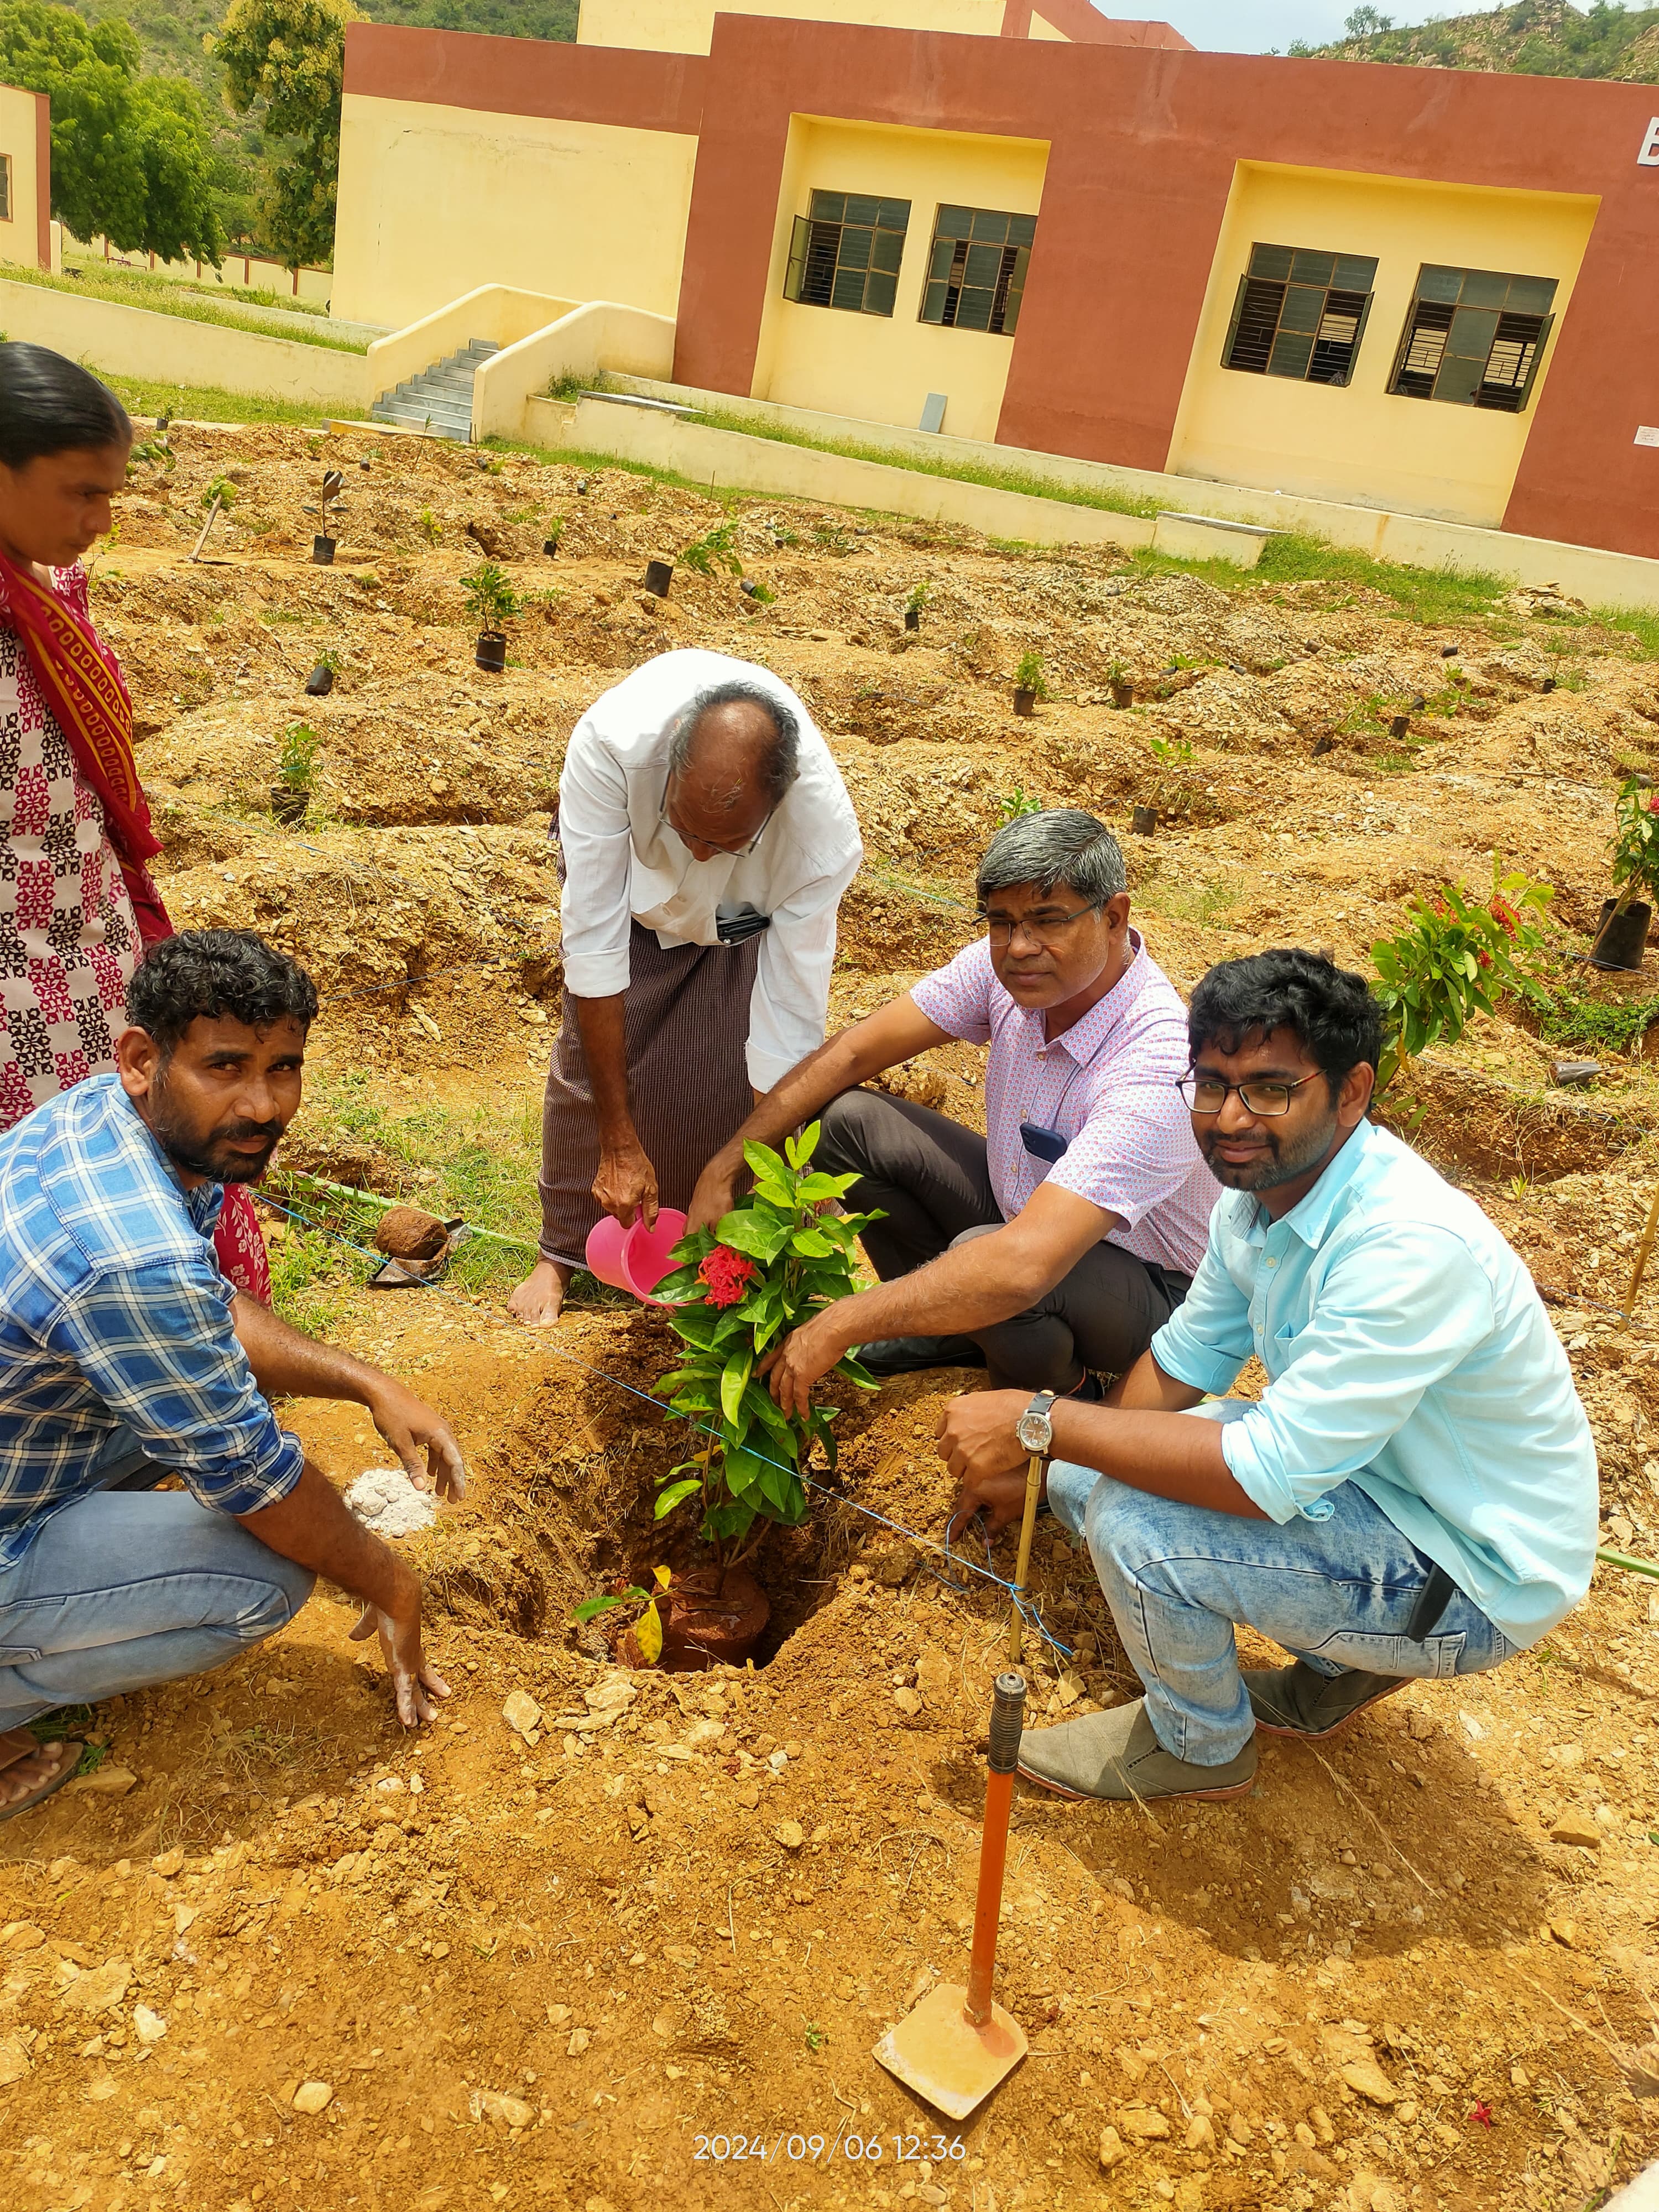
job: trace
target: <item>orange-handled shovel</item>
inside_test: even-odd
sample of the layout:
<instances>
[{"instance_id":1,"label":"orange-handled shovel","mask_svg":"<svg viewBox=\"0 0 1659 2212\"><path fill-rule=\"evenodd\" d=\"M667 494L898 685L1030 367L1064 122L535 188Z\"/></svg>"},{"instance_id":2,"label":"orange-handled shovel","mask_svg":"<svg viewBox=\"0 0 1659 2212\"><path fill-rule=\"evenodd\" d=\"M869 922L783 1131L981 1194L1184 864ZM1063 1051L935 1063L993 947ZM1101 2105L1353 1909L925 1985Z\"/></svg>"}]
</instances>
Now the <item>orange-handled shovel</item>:
<instances>
[{"instance_id":1,"label":"orange-handled shovel","mask_svg":"<svg viewBox=\"0 0 1659 2212\"><path fill-rule=\"evenodd\" d=\"M1013 1784L1023 1723L1027 1685L1017 1672L1000 1674L994 1682L987 1796L968 1986L940 1984L879 2041L873 2054L878 2063L933 2106L952 2119L963 2120L1027 2053L1027 2038L1017 2021L992 1998L996 1948Z\"/></svg>"}]
</instances>

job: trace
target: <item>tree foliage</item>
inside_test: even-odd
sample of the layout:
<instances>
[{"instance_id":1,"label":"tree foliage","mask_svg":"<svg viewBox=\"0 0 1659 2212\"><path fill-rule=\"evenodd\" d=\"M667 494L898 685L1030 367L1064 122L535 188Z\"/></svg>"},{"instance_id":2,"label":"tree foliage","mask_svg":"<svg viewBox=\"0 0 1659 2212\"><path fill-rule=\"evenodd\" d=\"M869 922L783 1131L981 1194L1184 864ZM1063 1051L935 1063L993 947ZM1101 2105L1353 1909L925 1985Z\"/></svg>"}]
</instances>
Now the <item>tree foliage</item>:
<instances>
[{"instance_id":1,"label":"tree foliage","mask_svg":"<svg viewBox=\"0 0 1659 2212\"><path fill-rule=\"evenodd\" d=\"M223 70L227 101L236 113L261 112L266 136L258 201L260 234L273 252L291 266L329 260L334 240L345 27L363 15L350 0L234 0L212 46Z\"/></svg>"},{"instance_id":2,"label":"tree foliage","mask_svg":"<svg viewBox=\"0 0 1659 2212\"><path fill-rule=\"evenodd\" d=\"M0 79L48 95L52 104L52 212L73 234L86 240L102 234L121 250L152 252L165 258L195 258L218 264L226 241L215 198L206 121L198 91L183 79L142 76L137 38L129 22L116 17L90 25L71 9L41 0L0 0Z\"/></svg>"}]
</instances>

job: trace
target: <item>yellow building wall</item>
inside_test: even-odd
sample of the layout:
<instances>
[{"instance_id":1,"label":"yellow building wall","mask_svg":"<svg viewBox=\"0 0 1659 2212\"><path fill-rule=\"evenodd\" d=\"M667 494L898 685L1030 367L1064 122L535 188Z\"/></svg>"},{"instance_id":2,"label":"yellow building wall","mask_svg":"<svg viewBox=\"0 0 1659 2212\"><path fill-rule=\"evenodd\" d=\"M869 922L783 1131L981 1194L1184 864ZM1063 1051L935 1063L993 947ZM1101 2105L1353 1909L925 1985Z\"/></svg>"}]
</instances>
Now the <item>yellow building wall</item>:
<instances>
[{"instance_id":1,"label":"yellow building wall","mask_svg":"<svg viewBox=\"0 0 1659 2212\"><path fill-rule=\"evenodd\" d=\"M0 154L9 157L10 185L10 217L0 222L0 260L35 267L40 266L38 168L40 107L33 92L0 84Z\"/></svg>"},{"instance_id":2,"label":"yellow building wall","mask_svg":"<svg viewBox=\"0 0 1659 2212\"><path fill-rule=\"evenodd\" d=\"M692 136L347 94L343 102L332 313L398 329L480 286L495 283L577 301L603 299L672 316L676 311L697 140Z\"/></svg>"},{"instance_id":3,"label":"yellow building wall","mask_svg":"<svg viewBox=\"0 0 1659 2212\"><path fill-rule=\"evenodd\" d=\"M799 116L793 118L785 158L767 295L750 398L915 428L930 392L948 396L942 429L956 437L994 439L1015 338L930 325L918 320L936 210L944 203L1035 215L1039 210L1048 151L1046 143L860 125ZM912 205L892 318L791 303L781 296L794 218L807 212L813 189L909 199Z\"/></svg>"},{"instance_id":4,"label":"yellow building wall","mask_svg":"<svg viewBox=\"0 0 1659 2212\"><path fill-rule=\"evenodd\" d=\"M714 15L720 13L903 29L1000 36L1006 0L581 0L577 37L580 44L700 54L709 52ZM1032 36L1063 37L1048 27L1038 32L1034 24Z\"/></svg>"},{"instance_id":5,"label":"yellow building wall","mask_svg":"<svg viewBox=\"0 0 1659 2212\"><path fill-rule=\"evenodd\" d=\"M1264 164L1238 164L1166 463L1171 473L1497 527L1501 523L1600 201L1593 198L1484 189ZM1392 395L1386 391L1421 266L1428 263L1556 278L1556 325L1525 411L1518 415ZM1372 307L1351 384L1344 389L1227 369L1221 363L1238 286L1256 242L1372 256L1378 261Z\"/></svg>"}]
</instances>

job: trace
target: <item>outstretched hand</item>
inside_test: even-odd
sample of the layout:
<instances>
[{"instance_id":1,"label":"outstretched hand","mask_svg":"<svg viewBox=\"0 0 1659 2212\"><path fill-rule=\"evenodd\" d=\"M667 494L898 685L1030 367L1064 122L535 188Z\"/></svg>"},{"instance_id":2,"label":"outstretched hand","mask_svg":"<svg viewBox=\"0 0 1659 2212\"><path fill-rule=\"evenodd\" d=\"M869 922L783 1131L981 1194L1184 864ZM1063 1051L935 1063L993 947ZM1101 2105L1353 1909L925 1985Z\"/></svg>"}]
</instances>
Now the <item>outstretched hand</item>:
<instances>
[{"instance_id":1,"label":"outstretched hand","mask_svg":"<svg viewBox=\"0 0 1659 2212\"><path fill-rule=\"evenodd\" d=\"M937 1453L957 1478L960 1486L947 1530L951 1541L983 1507L991 1535L1018 1518L1023 1510L1029 1455L1018 1438L1016 1425L1030 1402L1028 1392L1007 1390L972 1393L955 1399L941 1416L937 1431Z\"/></svg>"},{"instance_id":2,"label":"outstretched hand","mask_svg":"<svg viewBox=\"0 0 1659 2212\"><path fill-rule=\"evenodd\" d=\"M437 1717L437 1701L450 1697L449 1686L424 1657L422 1642L422 1619L418 1596L412 1612L399 1617L367 1604L349 1640L362 1641L372 1633L378 1633L400 1723L408 1729L430 1723Z\"/></svg>"},{"instance_id":3,"label":"outstretched hand","mask_svg":"<svg viewBox=\"0 0 1659 2212\"><path fill-rule=\"evenodd\" d=\"M448 1425L416 1395L390 1376L376 1374L374 1390L366 1401L378 1431L396 1454L415 1486L453 1502L465 1496L466 1478L459 1445Z\"/></svg>"}]
</instances>

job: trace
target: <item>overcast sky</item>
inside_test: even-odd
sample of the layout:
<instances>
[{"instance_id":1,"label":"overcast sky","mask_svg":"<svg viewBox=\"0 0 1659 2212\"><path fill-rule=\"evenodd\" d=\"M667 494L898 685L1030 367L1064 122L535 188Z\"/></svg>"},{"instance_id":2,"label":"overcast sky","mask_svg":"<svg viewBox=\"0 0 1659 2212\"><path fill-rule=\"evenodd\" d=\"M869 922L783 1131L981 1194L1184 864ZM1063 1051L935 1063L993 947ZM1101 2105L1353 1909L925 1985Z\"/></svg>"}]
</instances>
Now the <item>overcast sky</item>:
<instances>
[{"instance_id":1,"label":"overcast sky","mask_svg":"<svg viewBox=\"0 0 1659 2212\"><path fill-rule=\"evenodd\" d=\"M1109 15L1145 17L1170 22L1197 47L1213 51L1261 52L1285 47L1297 38L1318 45L1340 37L1356 0L1112 0L1101 10ZM1420 24L1432 18L1482 12L1477 0L1376 0L1379 11L1401 27Z\"/></svg>"}]
</instances>

